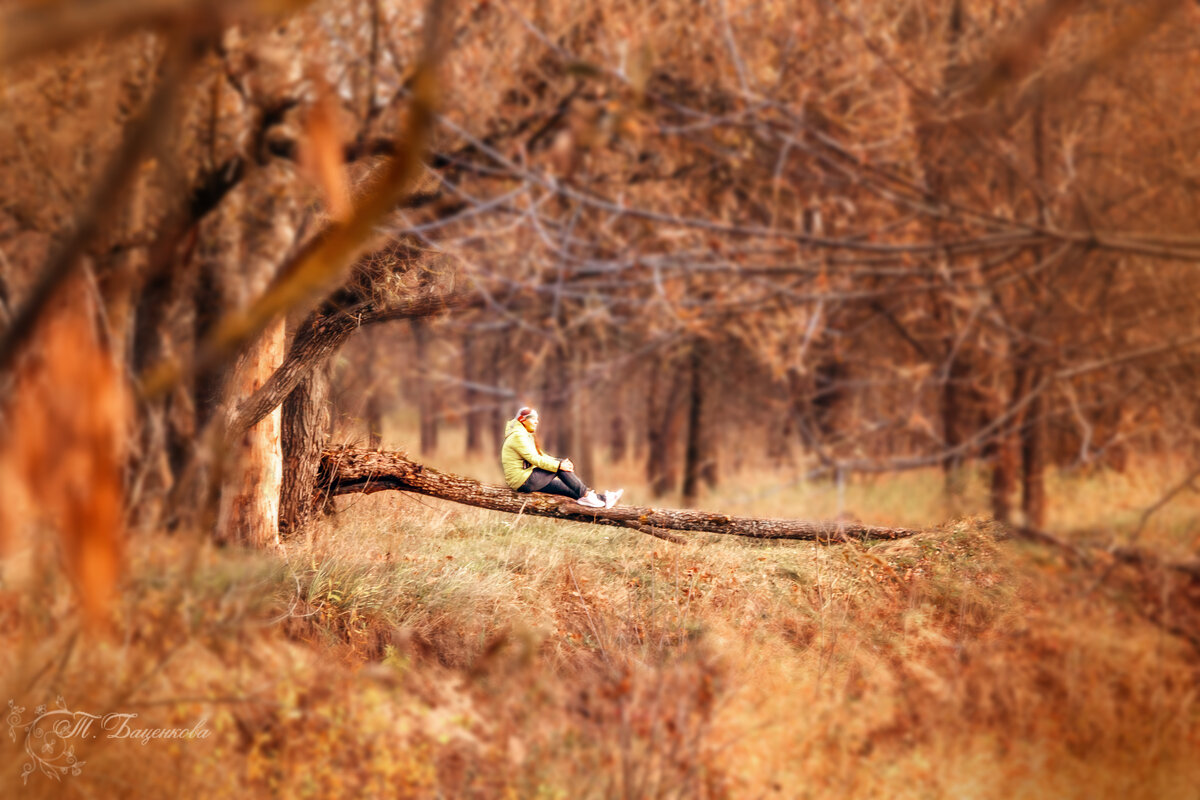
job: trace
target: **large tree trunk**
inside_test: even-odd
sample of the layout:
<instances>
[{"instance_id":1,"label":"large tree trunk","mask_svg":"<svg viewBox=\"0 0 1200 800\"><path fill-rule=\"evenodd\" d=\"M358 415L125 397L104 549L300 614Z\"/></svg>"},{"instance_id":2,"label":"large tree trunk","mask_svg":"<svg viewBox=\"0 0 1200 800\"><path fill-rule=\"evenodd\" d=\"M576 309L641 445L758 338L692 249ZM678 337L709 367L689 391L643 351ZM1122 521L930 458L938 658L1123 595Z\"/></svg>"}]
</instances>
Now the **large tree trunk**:
<instances>
[{"instance_id":1,"label":"large tree trunk","mask_svg":"<svg viewBox=\"0 0 1200 800\"><path fill-rule=\"evenodd\" d=\"M322 457L320 487L333 495L388 490L403 490L492 510L629 528L672 541L684 540L674 531L706 532L773 540L807 540L828 543L851 539L895 539L910 536L918 531L908 529L870 526L852 522L816 521L743 517L693 510L673 510L619 505L611 509L590 509L570 500L547 494L525 494L512 491L506 487L483 484L473 479L442 472L411 460L399 453L346 448L326 450Z\"/></svg>"},{"instance_id":2,"label":"large tree trunk","mask_svg":"<svg viewBox=\"0 0 1200 800\"><path fill-rule=\"evenodd\" d=\"M216 534L217 541L240 543L260 547L278 543L279 507L282 473L281 411L277 408L246 430L231 430L226 442L230 451L223 454L228 472L222 476ZM228 309L246 308L267 289L295 239L295 207L291 192L293 176L285 166L269 167L262 173L262 183L245 192L241 216L237 221L245 235L240 252L227 252L220 266L220 278ZM240 403L258 392L283 364L286 341L285 321L281 318L270 324L239 358L223 394L222 410L230 426L238 419Z\"/></svg>"},{"instance_id":3,"label":"large tree trunk","mask_svg":"<svg viewBox=\"0 0 1200 800\"><path fill-rule=\"evenodd\" d=\"M287 398L282 410L283 458L283 481L280 497L280 533L294 535L299 532L311 521L321 502L321 497L316 491L322 449L328 442L331 426L329 403L329 378L327 363L313 368Z\"/></svg>"},{"instance_id":4,"label":"large tree trunk","mask_svg":"<svg viewBox=\"0 0 1200 800\"><path fill-rule=\"evenodd\" d=\"M261 548L278 542L280 488L282 483L281 415L278 409L230 443L235 451L230 467L223 479L216 537L218 541L243 544ZM269 327L258 341L239 359L231 386L234 396L247 397L262 386L283 360L285 337L284 322L280 320Z\"/></svg>"}]
</instances>

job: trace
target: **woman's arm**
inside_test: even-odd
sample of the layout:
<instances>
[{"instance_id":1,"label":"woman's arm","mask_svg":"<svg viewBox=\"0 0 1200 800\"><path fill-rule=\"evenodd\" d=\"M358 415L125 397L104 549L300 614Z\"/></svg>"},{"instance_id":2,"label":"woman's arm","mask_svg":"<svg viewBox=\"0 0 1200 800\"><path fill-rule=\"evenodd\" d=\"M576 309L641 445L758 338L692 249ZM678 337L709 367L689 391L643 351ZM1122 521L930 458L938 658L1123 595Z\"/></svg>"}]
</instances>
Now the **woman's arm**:
<instances>
[{"instance_id":1,"label":"woman's arm","mask_svg":"<svg viewBox=\"0 0 1200 800\"><path fill-rule=\"evenodd\" d=\"M538 453L532 443L532 436L523 436L518 433L513 444L516 451L524 460L534 466L550 472L557 472L560 465L560 460L548 455Z\"/></svg>"}]
</instances>

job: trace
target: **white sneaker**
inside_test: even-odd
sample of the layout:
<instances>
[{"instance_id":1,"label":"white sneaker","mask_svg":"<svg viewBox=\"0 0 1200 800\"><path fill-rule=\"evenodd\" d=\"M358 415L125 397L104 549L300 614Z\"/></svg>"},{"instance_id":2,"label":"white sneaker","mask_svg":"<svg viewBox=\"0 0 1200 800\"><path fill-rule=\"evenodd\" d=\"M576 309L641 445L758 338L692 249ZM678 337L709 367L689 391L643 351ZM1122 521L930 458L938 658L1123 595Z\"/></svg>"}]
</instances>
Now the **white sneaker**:
<instances>
[{"instance_id":1,"label":"white sneaker","mask_svg":"<svg viewBox=\"0 0 1200 800\"><path fill-rule=\"evenodd\" d=\"M589 490L585 495L577 500L580 505L593 508L601 508L605 507L605 502L598 497L593 490Z\"/></svg>"},{"instance_id":2,"label":"white sneaker","mask_svg":"<svg viewBox=\"0 0 1200 800\"><path fill-rule=\"evenodd\" d=\"M608 490L604 493L605 501L605 508L610 508L614 507L624 492L622 488L617 490Z\"/></svg>"}]
</instances>

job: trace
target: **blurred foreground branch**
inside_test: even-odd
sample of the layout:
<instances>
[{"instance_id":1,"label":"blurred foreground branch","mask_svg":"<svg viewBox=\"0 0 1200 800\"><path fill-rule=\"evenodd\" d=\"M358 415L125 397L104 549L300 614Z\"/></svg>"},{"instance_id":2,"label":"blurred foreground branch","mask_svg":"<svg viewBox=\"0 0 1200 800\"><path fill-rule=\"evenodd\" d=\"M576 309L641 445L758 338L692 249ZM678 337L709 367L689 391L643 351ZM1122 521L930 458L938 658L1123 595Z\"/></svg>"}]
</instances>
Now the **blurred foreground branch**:
<instances>
[{"instance_id":1,"label":"blurred foreground branch","mask_svg":"<svg viewBox=\"0 0 1200 800\"><path fill-rule=\"evenodd\" d=\"M265 0L249 3L236 3L225 0L201 3L194 0L92 0L83 3L64 0L60 2L17 4L0 14L0 64L9 64L68 48L101 35L120 36L142 28L194 27L198 24L231 23L239 16L270 15L295 11L307 4L307 0Z\"/></svg>"},{"instance_id":2,"label":"blurred foreground branch","mask_svg":"<svg viewBox=\"0 0 1200 800\"><path fill-rule=\"evenodd\" d=\"M7 372L32 336L37 324L81 259L84 247L106 226L121 207L120 202L132 183L143 160L151 154L167 134L181 84L199 52L201 39L191 40L179 33L167 42L162 77L144 112L129 123L120 146L110 159L85 203L77 212L72 228L61 245L52 252L28 297L14 314L12 322L0 338L0 372Z\"/></svg>"},{"instance_id":3,"label":"blurred foreground branch","mask_svg":"<svg viewBox=\"0 0 1200 800\"><path fill-rule=\"evenodd\" d=\"M143 393L152 398L165 392L191 370L203 371L223 363L279 316L297 309L309 309L332 290L367 247L376 228L410 192L422 170L426 144L431 137L438 98L437 72L444 51L443 34L444 4L435 0L428 5L423 52L413 74L411 98L407 113L407 126L398 141L403 143L377 175L372 189L359 198L348 218L336 221L314 238L292 260L282 266L274 283L246 309L226 315L198 345L193 364L166 362L153 369L143 378Z\"/></svg>"}]
</instances>

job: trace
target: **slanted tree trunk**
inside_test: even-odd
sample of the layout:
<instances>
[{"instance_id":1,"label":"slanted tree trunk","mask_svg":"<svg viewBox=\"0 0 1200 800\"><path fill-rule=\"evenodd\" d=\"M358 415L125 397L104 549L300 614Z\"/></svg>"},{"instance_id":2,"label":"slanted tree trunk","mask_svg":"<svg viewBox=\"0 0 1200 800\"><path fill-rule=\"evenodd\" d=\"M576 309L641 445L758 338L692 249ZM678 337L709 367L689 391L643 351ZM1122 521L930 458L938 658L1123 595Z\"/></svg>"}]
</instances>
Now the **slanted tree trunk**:
<instances>
[{"instance_id":1,"label":"slanted tree trunk","mask_svg":"<svg viewBox=\"0 0 1200 800\"><path fill-rule=\"evenodd\" d=\"M501 486L483 484L473 479L442 472L414 461L399 453L346 448L326 450L323 455L320 477L321 486L333 495L388 490L408 491L492 510L629 528L672 541L684 541L677 531L701 532L742 536L770 540L806 540L829 543L852 539L896 539L913 535L917 531L901 528L877 527L842 521L814 521L741 517L695 510L675 510L617 505L611 509L591 509L567 499L545 494L522 494Z\"/></svg>"},{"instance_id":2,"label":"slanted tree trunk","mask_svg":"<svg viewBox=\"0 0 1200 800\"><path fill-rule=\"evenodd\" d=\"M101 276L104 290L110 334L114 340L114 348L119 355L122 363L129 363L136 342L135 327L139 291L149 264L145 247L133 247L115 256L113 266ZM143 172L132 181L124 223L127 236L146 236L146 201L148 173Z\"/></svg>"}]
</instances>

